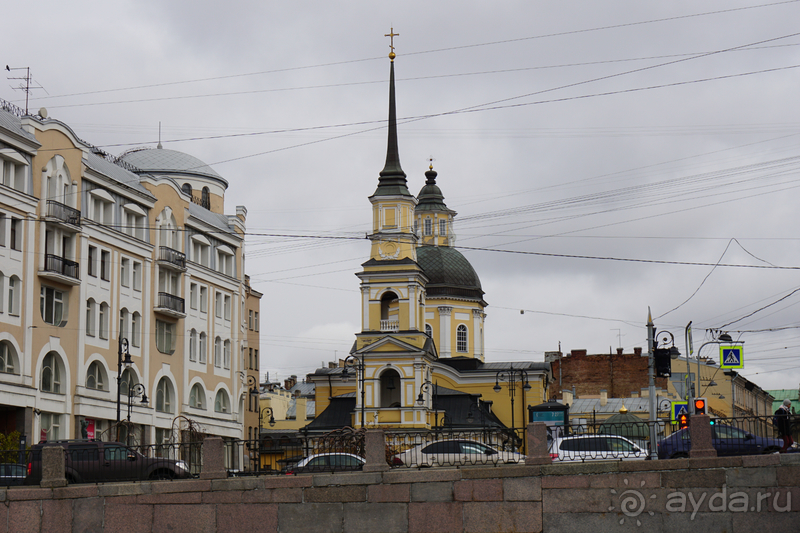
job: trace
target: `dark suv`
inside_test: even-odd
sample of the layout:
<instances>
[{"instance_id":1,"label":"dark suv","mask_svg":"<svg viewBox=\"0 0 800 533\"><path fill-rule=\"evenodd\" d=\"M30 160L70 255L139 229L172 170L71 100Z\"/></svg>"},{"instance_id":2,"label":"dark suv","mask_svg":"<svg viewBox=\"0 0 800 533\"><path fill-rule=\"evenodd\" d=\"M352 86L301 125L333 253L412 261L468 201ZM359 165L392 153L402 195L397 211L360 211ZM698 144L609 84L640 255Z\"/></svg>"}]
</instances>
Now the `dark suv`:
<instances>
[{"instance_id":1,"label":"dark suv","mask_svg":"<svg viewBox=\"0 0 800 533\"><path fill-rule=\"evenodd\" d=\"M192 476L187 466L183 461L157 457L146 457L121 443L81 440L46 441L35 445L30 449L28 468L28 476L25 480L25 485L35 485L41 483L42 471L42 448L60 446L65 449L65 477L69 483L89 483L123 481L187 478Z\"/></svg>"}]
</instances>

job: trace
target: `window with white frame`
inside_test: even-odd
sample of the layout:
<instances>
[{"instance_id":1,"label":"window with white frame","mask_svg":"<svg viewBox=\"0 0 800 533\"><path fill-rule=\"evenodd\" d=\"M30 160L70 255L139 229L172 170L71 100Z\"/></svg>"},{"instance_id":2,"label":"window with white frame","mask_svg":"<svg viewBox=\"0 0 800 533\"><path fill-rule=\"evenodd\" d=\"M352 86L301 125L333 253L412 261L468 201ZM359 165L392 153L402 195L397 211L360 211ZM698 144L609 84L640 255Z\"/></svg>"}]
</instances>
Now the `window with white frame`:
<instances>
[{"instance_id":1,"label":"window with white frame","mask_svg":"<svg viewBox=\"0 0 800 533\"><path fill-rule=\"evenodd\" d=\"M47 441L60 440L60 423L61 415L53 413L42 412L40 416L40 426L41 432L45 433Z\"/></svg>"},{"instance_id":2,"label":"window with white frame","mask_svg":"<svg viewBox=\"0 0 800 533\"><path fill-rule=\"evenodd\" d=\"M214 344L214 366L218 368L222 366L222 341L220 337L216 337Z\"/></svg>"},{"instance_id":3,"label":"window with white frame","mask_svg":"<svg viewBox=\"0 0 800 533\"><path fill-rule=\"evenodd\" d=\"M202 235L198 234L194 234L191 239L192 243L191 248L191 260L194 262L207 267L209 266L209 259L210 241Z\"/></svg>"},{"instance_id":4,"label":"window with white frame","mask_svg":"<svg viewBox=\"0 0 800 533\"><path fill-rule=\"evenodd\" d=\"M156 391L156 411L166 413L173 413L174 411L173 407L174 403L174 388L170 380L166 377L162 377L158 383Z\"/></svg>"},{"instance_id":5,"label":"window with white frame","mask_svg":"<svg viewBox=\"0 0 800 533\"><path fill-rule=\"evenodd\" d=\"M439 222L439 235L442 236L446 236L447 234L447 220L445 219L440 219Z\"/></svg>"},{"instance_id":6,"label":"window with white frame","mask_svg":"<svg viewBox=\"0 0 800 533\"><path fill-rule=\"evenodd\" d=\"M59 355L55 352L49 352L44 358L42 364L40 380L40 390L58 394L62 393L61 377L63 373L63 364Z\"/></svg>"},{"instance_id":7,"label":"window with white frame","mask_svg":"<svg viewBox=\"0 0 800 533\"><path fill-rule=\"evenodd\" d=\"M229 276L233 276L233 263L234 255L232 250L226 246L221 246L217 248L217 270L222 273Z\"/></svg>"},{"instance_id":8,"label":"window with white frame","mask_svg":"<svg viewBox=\"0 0 800 533\"><path fill-rule=\"evenodd\" d=\"M158 288L159 292L163 292L168 294L177 296L180 292L180 274L165 268L159 268Z\"/></svg>"},{"instance_id":9,"label":"window with white frame","mask_svg":"<svg viewBox=\"0 0 800 533\"><path fill-rule=\"evenodd\" d=\"M231 357L231 341L226 339L223 344L223 368L230 369Z\"/></svg>"},{"instance_id":10,"label":"window with white frame","mask_svg":"<svg viewBox=\"0 0 800 533\"><path fill-rule=\"evenodd\" d=\"M190 283L190 309L198 309L198 285L195 283Z\"/></svg>"},{"instance_id":11,"label":"window with white frame","mask_svg":"<svg viewBox=\"0 0 800 533\"><path fill-rule=\"evenodd\" d=\"M249 310L248 313L248 329L253 330L253 310Z\"/></svg>"},{"instance_id":12,"label":"window with white frame","mask_svg":"<svg viewBox=\"0 0 800 533\"><path fill-rule=\"evenodd\" d=\"M11 374L19 374L19 366L18 357L15 349L9 341L3 340L5 341L0 341L0 373Z\"/></svg>"},{"instance_id":13,"label":"window with white frame","mask_svg":"<svg viewBox=\"0 0 800 533\"><path fill-rule=\"evenodd\" d=\"M120 282L123 287L130 287L130 259L122 257L120 264Z\"/></svg>"},{"instance_id":14,"label":"window with white frame","mask_svg":"<svg viewBox=\"0 0 800 533\"><path fill-rule=\"evenodd\" d=\"M91 298L86 301L86 324L85 329L86 335L94 337L96 328L96 313L97 305L94 299Z\"/></svg>"},{"instance_id":15,"label":"window with white frame","mask_svg":"<svg viewBox=\"0 0 800 533\"><path fill-rule=\"evenodd\" d=\"M218 318L222 318L223 308L223 296L221 292L217 291L215 293L215 316Z\"/></svg>"},{"instance_id":16,"label":"window with white frame","mask_svg":"<svg viewBox=\"0 0 800 533\"><path fill-rule=\"evenodd\" d=\"M139 383L138 379L135 373L132 368L128 367L122 370L122 372L119 386L121 395L127 397L130 388Z\"/></svg>"},{"instance_id":17,"label":"window with white frame","mask_svg":"<svg viewBox=\"0 0 800 533\"><path fill-rule=\"evenodd\" d=\"M425 218L423 222L424 234L425 236L429 236L433 234L432 227L432 219L430 218Z\"/></svg>"},{"instance_id":18,"label":"window with white frame","mask_svg":"<svg viewBox=\"0 0 800 533\"><path fill-rule=\"evenodd\" d=\"M10 316L19 316L20 312L20 300L21 282L20 278L15 275L8 278L8 288L7 311Z\"/></svg>"},{"instance_id":19,"label":"window with white frame","mask_svg":"<svg viewBox=\"0 0 800 533\"><path fill-rule=\"evenodd\" d=\"M111 258L110 251L100 251L100 276L102 280L109 281L110 279L110 274Z\"/></svg>"},{"instance_id":20,"label":"window with white frame","mask_svg":"<svg viewBox=\"0 0 800 533\"><path fill-rule=\"evenodd\" d=\"M208 304L208 288L204 286L200 286L200 303L199 305L201 313L206 313Z\"/></svg>"},{"instance_id":21,"label":"window with white frame","mask_svg":"<svg viewBox=\"0 0 800 533\"><path fill-rule=\"evenodd\" d=\"M231 320L231 296L225 295L223 299L223 315L225 320Z\"/></svg>"},{"instance_id":22,"label":"window with white frame","mask_svg":"<svg viewBox=\"0 0 800 533\"><path fill-rule=\"evenodd\" d=\"M3 308L4 299L5 295L5 277L1 271L0 274L0 313L2 313L4 309Z\"/></svg>"},{"instance_id":23,"label":"window with white frame","mask_svg":"<svg viewBox=\"0 0 800 533\"><path fill-rule=\"evenodd\" d=\"M461 323L457 328L456 335L456 342L457 352L464 353L468 352L468 334L467 327Z\"/></svg>"},{"instance_id":24,"label":"window with white frame","mask_svg":"<svg viewBox=\"0 0 800 533\"><path fill-rule=\"evenodd\" d=\"M142 262L133 261L133 289L137 291L142 291Z\"/></svg>"},{"instance_id":25,"label":"window with white frame","mask_svg":"<svg viewBox=\"0 0 800 533\"><path fill-rule=\"evenodd\" d=\"M202 364L206 364L207 356L208 345L207 335L205 332L201 332L199 336L198 351L198 362Z\"/></svg>"},{"instance_id":26,"label":"window with white frame","mask_svg":"<svg viewBox=\"0 0 800 533\"><path fill-rule=\"evenodd\" d=\"M17 251L21 250L22 239L21 228L21 223L20 219L14 218L12 216L10 223L10 238L9 242L10 248Z\"/></svg>"},{"instance_id":27,"label":"window with white frame","mask_svg":"<svg viewBox=\"0 0 800 533\"><path fill-rule=\"evenodd\" d=\"M97 361L93 361L89 366L86 377L86 387L90 389L99 390L107 390L106 387L105 371L101 364Z\"/></svg>"},{"instance_id":28,"label":"window with white frame","mask_svg":"<svg viewBox=\"0 0 800 533\"><path fill-rule=\"evenodd\" d=\"M227 393L224 389L220 389L216 395L215 404L215 411L221 413L230 413L230 403L229 398Z\"/></svg>"},{"instance_id":29,"label":"window with white frame","mask_svg":"<svg viewBox=\"0 0 800 533\"><path fill-rule=\"evenodd\" d=\"M197 362L198 336L196 329L191 329L189 337L189 360L193 362Z\"/></svg>"},{"instance_id":30,"label":"window with white frame","mask_svg":"<svg viewBox=\"0 0 800 533\"><path fill-rule=\"evenodd\" d=\"M192 386L190 392L189 405L194 408L199 409L206 409L205 402L205 392L202 386L198 382Z\"/></svg>"},{"instance_id":31,"label":"window with white frame","mask_svg":"<svg viewBox=\"0 0 800 533\"><path fill-rule=\"evenodd\" d=\"M131 321L130 344L134 347L140 347L141 331L141 323L142 321L140 313L134 312L131 317Z\"/></svg>"},{"instance_id":32,"label":"window with white frame","mask_svg":"<svg viewBox=\"0 0 800 533\"><path fill-rule=\"evenodd\" d=\"M175 343L176 323L170 323L160 320L156 320L156 344L159 352L172 355L175 350Z\"/></svg>"},{"instance_id":33,"label":"window with white frame","mask_svg":"<svg viewBox=\"0 0 800 533\"><path fill-rule=\"evenodd\" d=\"M120 310L119 329L119 336L123 338L127 339L129 338L128 331L128 320L129 314L128 309L124 308Z\"/></svg>"},{"instance_id":34,"label":"window with white frame","mask_svg":"<svg viewBox=\"0 0 800 533\"><path fill-rule=\"evenodd\" d=\"M254 329L255 331L259 331L259 313L257 310L254 314Z\"/></svg>"},{"instance_id":35,"label":"window with white frame","mask_svg":"<svg viewBox=\"0 0 800 533\"><path fill-rule=\"evenodd\" d=\"M90 205L91 211L88 216L94 221L100 224L109 225L113 223L113 213L114 199L108 192L103 189L98 188L90 191Z\"/></svg>"},{"instance_id":36,"label":"window with white frame","mask_svg":"<svg viewBox=\"0 0 800 533\"><path fill-rule=\"evenodd\" d=\"M97 277L97 269L96 265L97 257L97 248L94 246L88 246L88 252L87 271L88 275L93 277Z\"/></svg>"},{"instance_id":37,"label":"window with white frame","mask_svg":"<svg viewBox=\"0 0 800 533\"><path fill-rule=\"evenodd\" d=\"M140 240L144 240L144 226L146 214L142 208L135 204L125 204L123 210L125 217L123 222L124 226L123 231L127 234Z\"/></svg>"},{"instance_id":38,"label":"window with white frame","mask_svg":"<svg viewBox=\"0 0 800 533\"><path fill-rule=\"evenodd\" d=\"M40 288L40 310L42 318L45 323L57 326L63 326L66 322L65 318L66 296L64 292L60 290L42 285ZM11 282L13 277L9 279L9 300L11 300ZM10 304L9 306L9 313L11 313Z\"/></svg>"},{"instance_id":39,"label":"window with white frame","mask_svg":"<svg viewBox=\"0 0 800 533\"><path fill-rule=\"evenodd\" d=\"M109 335L109 306L106 302L102 302L99 307L99 323L98 330L99 338L107 340Z\"/></svg>"}]
</instances>

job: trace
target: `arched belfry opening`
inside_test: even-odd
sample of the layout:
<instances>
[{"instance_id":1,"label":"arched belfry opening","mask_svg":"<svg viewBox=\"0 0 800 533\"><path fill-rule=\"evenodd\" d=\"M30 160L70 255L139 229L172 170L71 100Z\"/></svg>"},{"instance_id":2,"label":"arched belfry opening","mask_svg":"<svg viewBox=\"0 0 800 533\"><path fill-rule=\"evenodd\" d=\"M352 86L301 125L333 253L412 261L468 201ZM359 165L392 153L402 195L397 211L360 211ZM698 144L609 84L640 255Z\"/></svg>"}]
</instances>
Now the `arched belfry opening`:
<instances>
[{"instance_id":1,"label":"arched belfry opening","mask_svg":"<svg viewBox=\"0 0 800 533\"><path fill-rule=\"evenodd\" d=\"M388 291L381 296L381 331L399 331L399 296L394 292Z\"/></svg>"},{"instance_id":2,"label":"arched belfry opening","mask_svg":"<svg viewBox=\"0 0 800 533\"><path fill-rule=\"evenodd\" d=\"M383 408L392 408L401 406L401 381L399 373L393 369L388 369L381 374L380 379L380 406Z\"/></svg>"}]
</instances>

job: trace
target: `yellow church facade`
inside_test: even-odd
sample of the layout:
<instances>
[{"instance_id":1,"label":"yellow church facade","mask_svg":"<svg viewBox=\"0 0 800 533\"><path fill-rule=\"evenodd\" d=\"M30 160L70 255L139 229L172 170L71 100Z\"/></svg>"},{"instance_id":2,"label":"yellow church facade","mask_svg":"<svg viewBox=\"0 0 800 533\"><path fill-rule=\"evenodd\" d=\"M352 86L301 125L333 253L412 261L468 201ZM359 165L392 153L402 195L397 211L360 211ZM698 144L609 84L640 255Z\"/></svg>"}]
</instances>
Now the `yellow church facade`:
<instances>
[{"instance_id":1,"label":"yellow church facade","mask_svg":"<svg viewBox=\"0 0 800 533\"><path fill-rule=\"evenodd\" d=\"M372 205L371 253L358 275L361 292L361 327L348 357L331 368L320 368L306 378L316 385L316 419L306 427L310 431L326 431L346 426L414 430L427 430L437 427L464 430L483 428L508 430L514 428L521 437L529 416L527 407L545 403L551 374L548 362L485 362L484 329L487 306L479 277L467 259L455 247L454 219L457 213L447 207L432 165L425 174L426 182L417 196L411 194L399 160L394 85L394 54L390 54L389 128L386 161L374 193L368 198Z\"/></svg>"}]
</instances>

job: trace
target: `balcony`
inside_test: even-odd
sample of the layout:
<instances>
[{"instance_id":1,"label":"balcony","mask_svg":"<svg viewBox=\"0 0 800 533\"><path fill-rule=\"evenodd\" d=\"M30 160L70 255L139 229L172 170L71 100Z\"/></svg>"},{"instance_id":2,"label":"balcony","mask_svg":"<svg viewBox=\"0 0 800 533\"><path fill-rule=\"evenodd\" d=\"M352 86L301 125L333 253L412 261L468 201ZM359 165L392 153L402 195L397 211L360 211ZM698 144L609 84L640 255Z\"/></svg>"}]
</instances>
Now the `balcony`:
<instances>
[{"instance_id":1,"label":"balcony","mask_svg":"<svg viewBox=\"0 0 800 533\"><path fill-rule=\"evenodd\" d=\"M399 320L393 319L388 320L383 318L380 323L380 332L399 332Z\"/></svg>"},{"instance_id":2,"label":"balcony","mask_svg":"<svg viewBox=\"0 0 800 533\"><path fill-rule=\"evenodd\" d=\"M78 263L56 255L50 254L46 254L44 268L38 272L39 276L58 282L70 285L80 285L80 272Z\"/></svg>"},{"instance_id":3,"label":"balcony","mask_svg":"<svg viewBox=\"0 0 800 533\"><path fill-rule=\"evenodd\" d=\"M159 292L154 310L155 312L177 318L183 318L186 316L185 309L185 301L184 299L165 292Z\"/></svg>"},{"instance_id":4,"label":"balcony","mask_svg":"<svg viewBox=\"0 0 800 533\"><path fill-rule=\"evenodd\" d=\"M68 206L59 202L52 200L47 200L47 209L46 218L49 222L53 222L71 229L80 228L81 224L81 211Z\"/></svg>"},{"instance_id":5,"label":"balcony","mask_svg":"<svg viewBox=\"0 0 800 533\"><path fill-rule=\"evenodd\" d=\"M161 266L182 272L186 270L186 257L184 253L165 246L160 246L157 263Z\"/></svg>"}]
</instances>

